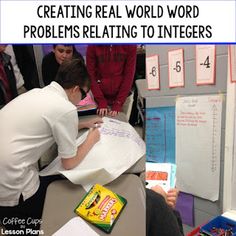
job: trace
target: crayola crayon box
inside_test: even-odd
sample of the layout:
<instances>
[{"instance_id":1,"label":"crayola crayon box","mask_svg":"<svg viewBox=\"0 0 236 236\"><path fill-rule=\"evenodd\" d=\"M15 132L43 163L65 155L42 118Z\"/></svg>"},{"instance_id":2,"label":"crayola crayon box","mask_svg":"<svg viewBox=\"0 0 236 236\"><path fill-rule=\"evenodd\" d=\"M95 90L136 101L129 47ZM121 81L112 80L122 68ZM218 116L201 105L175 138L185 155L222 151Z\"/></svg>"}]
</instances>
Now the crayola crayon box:
<instances>
[{"instance_id":1,"label":"crayola crayon box","mask_svg":"<svg viewBox=\"0 0 236 236\"><path fill-rule=\"evenodd\" d=\"M127 200L121 196L106 188L96 183L85 196L79 204L74 210L76 214L82 217L82 218L98 227L107 233L110 233L120 214L127 202Z\"/></svg>"}]
</instances>

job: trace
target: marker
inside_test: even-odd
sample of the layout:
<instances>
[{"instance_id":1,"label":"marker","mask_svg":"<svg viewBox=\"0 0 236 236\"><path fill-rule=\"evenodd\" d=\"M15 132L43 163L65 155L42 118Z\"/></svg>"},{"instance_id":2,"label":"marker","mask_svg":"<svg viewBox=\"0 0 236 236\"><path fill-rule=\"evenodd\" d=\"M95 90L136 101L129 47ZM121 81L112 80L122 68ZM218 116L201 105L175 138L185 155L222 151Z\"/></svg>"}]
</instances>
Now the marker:
<instances>
[{"instance_id":1,"label":"marker","mask_svg":"<svg viewBox=\"0 0 236 236\"><path fill-rule=\"evenodd\" d=\"M115 214L111 214L110 222L110 226L112 226L113 223L115 218L114 215Z\"/></svg>"},{"instance_id":2,"label":"marker","mask_svg":"<svg viewBox=\"0 0 236 236\"><path fill-rule=\"evenodd\" d=\"M94 126L94 128L97 128L101 126L97 123L95 123Z\"/></svg>"}]
</instances>

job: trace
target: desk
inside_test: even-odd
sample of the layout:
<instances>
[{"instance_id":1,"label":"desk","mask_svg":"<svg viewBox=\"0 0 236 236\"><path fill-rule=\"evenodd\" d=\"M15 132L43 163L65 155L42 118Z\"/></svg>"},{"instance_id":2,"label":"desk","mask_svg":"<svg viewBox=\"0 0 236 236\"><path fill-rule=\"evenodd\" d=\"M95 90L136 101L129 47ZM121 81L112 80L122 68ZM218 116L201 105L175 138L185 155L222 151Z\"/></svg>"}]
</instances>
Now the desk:
<instances>
[{"instance_id":1,"label":"desk","mask_svg":"<svg viewBox=\"0 0 236 236\"><path fill-rule=\"evenodd\" d=\"M106 185L108 188L126 198L128 202L115 225L110 235L113 236L144 236L146 229L145 219L146 213L145 188L140 178L132 174L127 174L119 176L121 177ZM56 181L50 184L47 190L42 219L43 221L41 228L44 232L44 236L50 236L76 215L73 211L86 193L84 189L79 185L75 185L67 180L62 180L60 181ZM92 225L90 226L101 236L108 235Z\"/></svg>"}]
</instances>

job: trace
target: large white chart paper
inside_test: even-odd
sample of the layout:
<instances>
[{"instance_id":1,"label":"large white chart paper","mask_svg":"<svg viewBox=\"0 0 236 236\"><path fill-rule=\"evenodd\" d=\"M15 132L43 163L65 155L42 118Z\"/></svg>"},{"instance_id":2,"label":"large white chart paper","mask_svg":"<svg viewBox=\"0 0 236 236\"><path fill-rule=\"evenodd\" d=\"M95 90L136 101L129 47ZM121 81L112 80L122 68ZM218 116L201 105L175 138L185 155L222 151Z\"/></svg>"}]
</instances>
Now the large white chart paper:
<instances>
[{"instance_id":1,"label":"large white chart paper","mask_svg":"<svg viewBox=\"0 0 236 236\"><path fill-rule=\"evenodd\" d=\"M58 157L46 168L39 173L42 176L52 175L60 173L62 174L72 182L76 184L80 184L87 190L96 183L102 184L106 184L117 178L139 160L145 153L145 144L133 127L128 123L109 118L103 117L103 123L100 129L101 138L99 142L95 144L88 154L78 166L71 170L66 170L62 167L60 158ZM78 138L77 143L79 145L84 141L88 133L88 131Z\"/></svg>"},{"instance_id":2,"label":"large white chart paper","mask_svg":"<svg viewBox=\"0 0 236 236\"><path fill-rule=\"evenodd\" d=\"M177 172L176 176L177 180L177 186L182 191L207 199L214 201L218 199L219 191L220 163L220 153L221 125L222 103L222 96L218 95L211 95L207 96L185 97L177 98L176 105L176 158Z\"/></svg>"}]
</instances>

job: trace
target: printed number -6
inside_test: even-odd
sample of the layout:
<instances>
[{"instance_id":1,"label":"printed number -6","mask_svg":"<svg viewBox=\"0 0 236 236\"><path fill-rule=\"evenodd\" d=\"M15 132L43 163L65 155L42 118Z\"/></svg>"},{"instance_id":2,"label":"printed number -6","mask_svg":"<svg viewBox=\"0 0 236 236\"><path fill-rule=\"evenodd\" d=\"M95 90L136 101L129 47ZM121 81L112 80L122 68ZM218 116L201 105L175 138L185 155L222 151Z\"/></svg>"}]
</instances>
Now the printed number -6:
<instances>
[{"instance_id":1,"label":"printed number -6","mask_svg":"<svg viewBox=\"0 0 236 236\"><path fill-rule=\"evenodd\" d=\"M175 72L181 72L181 66L180 61L176 61L176 67L173 69L177 71Z\"/></svg>"},{"instance_id":2,"label":"printed number -6","mask_svg":"<svg viewBox=\"0 0 236 236\"><path fill-rule=\"evenodd\" d=\"M154 77L156 77L157 73L156 71L156 67L152 67L152 69L150 73L148 74L150 74Z\"/></svg>"}]
</instances>

